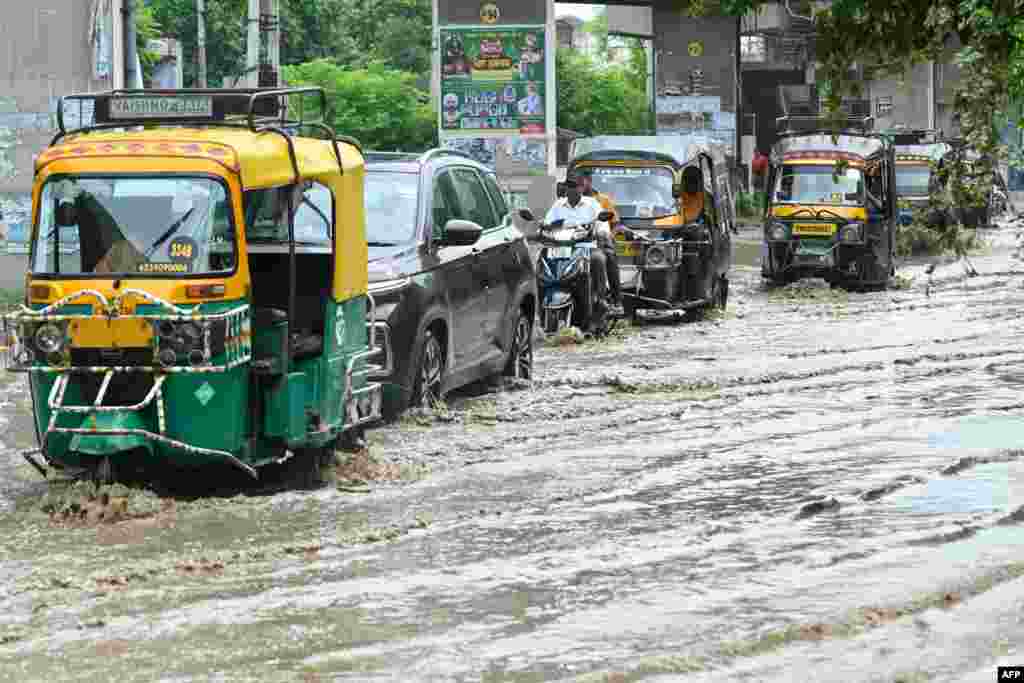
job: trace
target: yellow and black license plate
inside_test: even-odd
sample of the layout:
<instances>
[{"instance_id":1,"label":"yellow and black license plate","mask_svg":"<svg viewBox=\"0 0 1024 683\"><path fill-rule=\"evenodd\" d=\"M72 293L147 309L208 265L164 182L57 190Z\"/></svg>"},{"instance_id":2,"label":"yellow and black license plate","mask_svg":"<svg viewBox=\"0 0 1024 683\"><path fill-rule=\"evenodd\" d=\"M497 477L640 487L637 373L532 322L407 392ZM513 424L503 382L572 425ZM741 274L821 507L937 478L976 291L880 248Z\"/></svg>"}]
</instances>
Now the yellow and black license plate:
<instances>
[{"instance_id":1,"label":"yellow and black license plate","mask_svg":"<svg viewBox=\"0 0 1024 683\"><path fill-rule=\"evenodd\" d=\"M633 257L638 256L640 252L638 244L631 242L625 242L617 241L615 245L617 256L626 257Z\"/></svg>"},{"instance_id":2,"label":"yellow and black license plate","mask_svg":"<svg viewBox=\"0 0 1024 683\"><path fill-rule=\"evenodd\" d=\"M833 224L823 224L795 223L792 227L793 235L800 235L831 236L836 232L837 225Z\"/></svg>"}]
</instances>

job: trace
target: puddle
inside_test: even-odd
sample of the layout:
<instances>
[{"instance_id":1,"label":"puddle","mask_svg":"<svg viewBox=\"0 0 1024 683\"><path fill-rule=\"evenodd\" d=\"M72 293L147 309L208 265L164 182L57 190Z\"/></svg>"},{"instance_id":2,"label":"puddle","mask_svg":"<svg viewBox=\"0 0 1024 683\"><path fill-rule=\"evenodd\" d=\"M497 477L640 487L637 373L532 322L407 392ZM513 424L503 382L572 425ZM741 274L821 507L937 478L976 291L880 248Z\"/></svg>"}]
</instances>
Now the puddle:
<instances>
[{"instance_id":1,"label":"puddle","mask_svg":"<svg viewBox=\"0 0 1024 683\"><path fill-rule=\"evenodd\" d=\"M1008 415L986 415L961 418L951 431L928 435L928 443L936 449L1024 449L1024 417Z\"/></svg>"}]
</instances>

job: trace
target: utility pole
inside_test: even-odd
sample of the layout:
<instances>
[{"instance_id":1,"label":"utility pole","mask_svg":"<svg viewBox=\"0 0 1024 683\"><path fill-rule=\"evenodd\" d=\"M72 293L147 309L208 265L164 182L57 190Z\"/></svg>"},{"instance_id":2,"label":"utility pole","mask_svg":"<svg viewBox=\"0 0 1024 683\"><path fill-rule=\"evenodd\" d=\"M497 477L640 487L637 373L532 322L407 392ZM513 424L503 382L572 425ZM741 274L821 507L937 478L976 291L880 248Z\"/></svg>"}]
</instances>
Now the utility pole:
<instances>
[{"instance_id":1,"label":"utility pole","mask_svg":"<svg viewBox=\"0 0 1024 683\"><path fill-rule=\"evenodd\" d=\"M141 79L136 67L137 60L135 10L135 0L123 0L121 10L123 21L123 34L124 48L123 52L124 60L124 88L134 89L141 86Z\"/></svg>"},{"instance_id":2,"label":"utility pole","mask_svg":"<svg viewBox=\"0 0 1024 683\"><path fill-rule=\"evenodd\" d=\"M198 88L207 88L206 36L205 27L205 0L196 0L197 10L198 31L197 35L198 51Z\"/></svg>"},{"instance_id":3,"label":"utility pole","mask_svg":"<svg viewBox=\"0 0 1024 683\"><path fill-rule=\"evenodd\" d=\"M278 6L278 0L260 0L260 28L266 39L265 56L261 61L259 83L259 87L277 87L280 82L280 30Z\"/></svg>"},{"instance_id":4,"label":"utility pole","mask_svg":"<svg viewBox=\"0 0 1024 683\"><path fill-rule=\"evenodd\" d=\"M259 57L260 49L260 0L248 0L247 49L245 83L251 88L256 88L259 84L260 61Z\"/></svg>"}]
</instances>

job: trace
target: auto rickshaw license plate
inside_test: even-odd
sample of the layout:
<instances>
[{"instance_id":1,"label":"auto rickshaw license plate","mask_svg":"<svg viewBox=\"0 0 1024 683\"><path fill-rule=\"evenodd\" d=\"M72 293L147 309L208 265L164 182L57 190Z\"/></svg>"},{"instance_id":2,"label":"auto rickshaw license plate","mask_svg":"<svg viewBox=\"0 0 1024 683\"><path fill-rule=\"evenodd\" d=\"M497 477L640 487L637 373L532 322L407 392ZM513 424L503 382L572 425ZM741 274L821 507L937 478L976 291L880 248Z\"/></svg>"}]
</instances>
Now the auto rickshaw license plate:
<instances>
[{"instance_id":1,"label":"auto rickshaw license plate","mask_svg":"<svg viewBox=\"0 0 1024 683\"><path fill-rule=\"evenodd\" d=\"M137 319L110 320L103 318L89 318L72 321L69 326L69 334L72 348L111 348L116 347L129 348L148 347L153 337L152 328L147 320Z\"/></svg>"},{"instance_id":2,"label":"auto rickshaw license plate","mask_svg":"<svg viewBox=\"0 0 1024 683\"><path fill-rule=\"evenodd\" d=\"M833 235L836 230L836 224L809 224L797 223L793 225L793 234L816 235Z\"/></svg>"},{"instance_id":3,"label":"auto rickshaw license plate","mask_svg":"<svg viewBox=\"0 0 1024 683\"><path fill-rule=\"evenodd\" d=\"M547 254L548 258L571 258L573 250L572 247L564 246L566 247L549 247Z\"/></svg>"}]
</instances>

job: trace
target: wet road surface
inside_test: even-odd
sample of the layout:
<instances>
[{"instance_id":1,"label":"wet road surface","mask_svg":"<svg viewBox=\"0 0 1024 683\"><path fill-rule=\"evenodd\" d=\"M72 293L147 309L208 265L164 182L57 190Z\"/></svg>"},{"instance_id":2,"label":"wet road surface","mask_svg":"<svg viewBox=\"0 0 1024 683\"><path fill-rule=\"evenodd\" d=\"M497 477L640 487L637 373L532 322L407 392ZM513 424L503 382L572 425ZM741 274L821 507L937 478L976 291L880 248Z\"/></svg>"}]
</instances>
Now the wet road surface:
<instances>
[{"instance_id":1,"label":"wet road surface","mask_svg":"<svg viewBox=\"0 0 1024 683\"><path fill-rule=\"evenodd\" d=\"M734 268L727 314L694 324L647 324L598 342L538 349L535 382L463 391L444 409L369 434L377 478L367 486L344 481L314 491L173 501L132 493L129 507L149 514L115 524L55 525L41 509L54 494L13 451L33 440L21 380L0 387L0 680L548 681L845 681L992 680L996 663L1024 663L1024 427L1023 263L1013 257L1013 230L1003 230L985 255L972 258L979 275L967 278L960 264L941 264L929 280L922 263L901 268L898 289L849 295L813 281L769 291L750 266Z\"/></svg>"}]
</instances>

